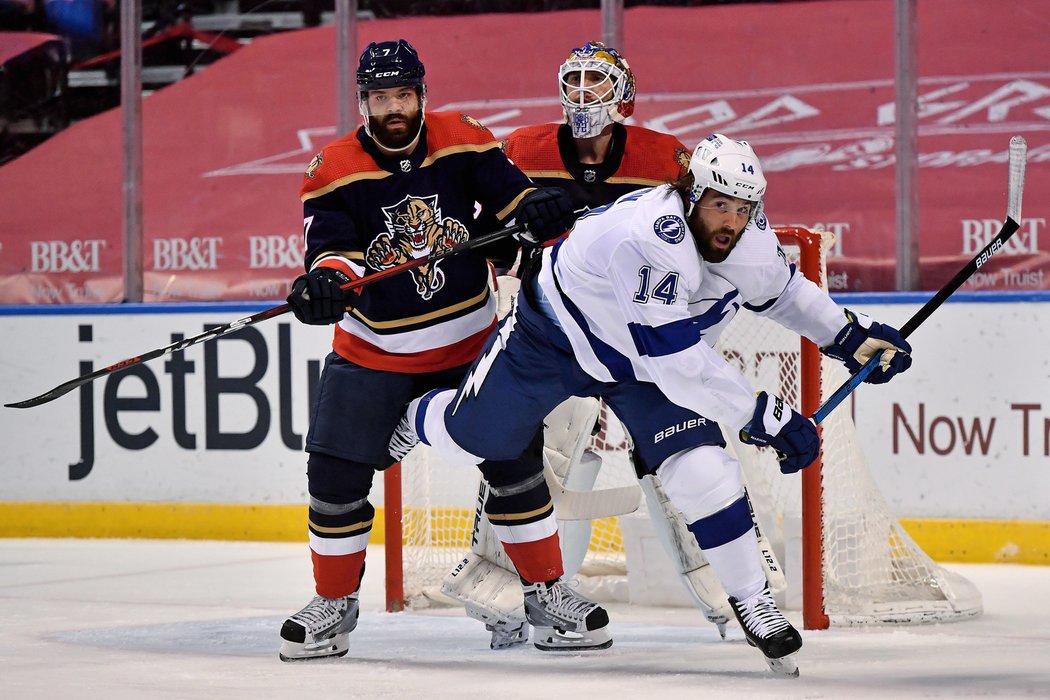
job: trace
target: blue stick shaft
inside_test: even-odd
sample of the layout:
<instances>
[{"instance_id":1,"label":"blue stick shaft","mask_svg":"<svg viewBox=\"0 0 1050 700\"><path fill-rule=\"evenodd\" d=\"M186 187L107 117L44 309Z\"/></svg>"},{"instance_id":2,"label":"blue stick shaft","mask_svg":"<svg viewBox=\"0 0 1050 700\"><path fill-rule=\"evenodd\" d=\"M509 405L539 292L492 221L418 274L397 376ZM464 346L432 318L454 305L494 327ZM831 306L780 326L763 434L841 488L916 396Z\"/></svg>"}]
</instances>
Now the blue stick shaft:
<instances>
[{"instance_id":1,"label":"blue stick shaft","mask_svg":"<svg viewBox=\"0 0 1050 700\"><path fill-rule=\"evenodd\" d=\"M880 351L855 374L851 376L849 380L842 385L821 405L811 418L814 423L818 425L877 368L883 351Z\"/></svg>"},{"instance_id":2,"label":"blue stick shaft","mask_svg":"<svg viewBox=\"0 0 1050 700\"><path fill-rule=\"evenodd\" d=\"M901 329L901 335L906 338L917 328L980 267L1005 246L1005 244L1019 228L1019 223L1008 216L998 234L965 266L909 319ZM816 424L820 424L828 414L861 384L864 380L878 365L878 361L881 355L880 351L854 375L835 391L817 410L810 419Z\"/></svg>"}]
</instances>

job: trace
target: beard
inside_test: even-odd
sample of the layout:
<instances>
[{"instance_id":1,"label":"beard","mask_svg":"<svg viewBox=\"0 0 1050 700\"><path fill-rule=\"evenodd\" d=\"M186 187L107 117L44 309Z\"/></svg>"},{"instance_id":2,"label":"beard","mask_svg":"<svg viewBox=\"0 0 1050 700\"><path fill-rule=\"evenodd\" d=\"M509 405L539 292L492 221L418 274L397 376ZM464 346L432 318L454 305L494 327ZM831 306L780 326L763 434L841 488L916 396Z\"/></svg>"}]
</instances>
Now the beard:
<instances>
[{"instance_id":1,"label":"beard","mask_svg":"<svg viewBox=\"0 0 1050 700\"><path fill-rule=\"evenodd\" d=\"M414 114L410 115L399 113L394 113L377 116L369 116L369 129L374 139L382 146L392 150L402 149L410 145L420 132L423 118L422 110L417 110ZM391 127L389 123L396 120L401 120L397 126Z\"/></svg>"},{"instance_id":2,"label":"beard","mask_svg":"<svg viewBox=\"0 0 1050 700\"><path fill-rule=\"evenodd\" d=\"M715 230L708 229L702 220L697 220L698 230L695 236L701 257L707 262L712 263L724 262L735 247L742 234L729 227L721 227ZM724 240L727 236L729 239L728 243Z\"/></svg>"}]
</instances>

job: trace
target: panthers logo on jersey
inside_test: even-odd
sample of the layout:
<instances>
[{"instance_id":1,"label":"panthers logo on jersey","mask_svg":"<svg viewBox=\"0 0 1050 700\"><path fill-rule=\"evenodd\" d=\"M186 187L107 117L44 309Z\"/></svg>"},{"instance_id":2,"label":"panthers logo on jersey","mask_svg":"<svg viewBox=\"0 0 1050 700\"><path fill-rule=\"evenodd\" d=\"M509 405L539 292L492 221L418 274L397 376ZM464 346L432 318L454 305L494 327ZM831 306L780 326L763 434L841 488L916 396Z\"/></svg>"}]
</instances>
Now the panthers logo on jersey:
<instances>
[{"instance_id":1,"label":"panthers logo on jersey","mask_svg":"<svg viewBox=\"0 0 1050 700\"><path fill-rule=\"evenodd\" d=\"M324 163L323 152L319 152L311 160L305 173L306 177L313 179L315 178L317 169Z\"/></svg>"},{"instance_id":2,"label":"panthers logo on jersey","mask_svg":"<svg viewBox=\"0 0 1050 700\"><path fill-rule=\"evenodd\" d=\"M425 256L450 249L468 239L469 232L461 222L452 218L442 218L437 196L418 196L408 195L394 206L381 208L386 219L387 232L379 234L369 245L366 251L365 262L374 269L382 270ZM433 262L411 270L417 292L424 300L428 300L445 285L445 275L439 268L440 262Z\"/></svg>"},{"instance_id":3,"label":"panthers logo on jersey","mask_svg":"<svg viewBox=\"0 0 1050 700\"><path fill-rule=\"evenodd\" d=\"M479 130L484 130L485 128L483 124L479 121L471 116L465 115L461 115L461 121Z\"/></svg>"}]
</instances>

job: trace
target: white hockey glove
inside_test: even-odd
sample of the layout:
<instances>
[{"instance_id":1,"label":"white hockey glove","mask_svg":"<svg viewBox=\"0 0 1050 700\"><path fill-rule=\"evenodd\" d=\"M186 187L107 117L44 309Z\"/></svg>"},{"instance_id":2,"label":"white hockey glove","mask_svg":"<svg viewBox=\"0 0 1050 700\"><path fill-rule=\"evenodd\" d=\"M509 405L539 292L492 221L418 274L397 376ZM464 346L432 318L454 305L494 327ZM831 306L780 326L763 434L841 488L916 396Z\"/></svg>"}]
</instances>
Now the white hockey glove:
<instances>
[{"instance_id":1,"label":"white hockey glove","mask_svg":"<svg viewBox=\"0 0 1050 700\"><path fill-rule=\"evenodd\" d=\"M853 375L879 351L883 351L879 361L879 368L865 379L866 383L879 384L887 382L897 374L906 371L911 365L911 346L896 328L876 322L866 315L844 309L848 322L839 332L833 344L821 349L821 353L842 361Z\"/></svg>"}]
</instances>

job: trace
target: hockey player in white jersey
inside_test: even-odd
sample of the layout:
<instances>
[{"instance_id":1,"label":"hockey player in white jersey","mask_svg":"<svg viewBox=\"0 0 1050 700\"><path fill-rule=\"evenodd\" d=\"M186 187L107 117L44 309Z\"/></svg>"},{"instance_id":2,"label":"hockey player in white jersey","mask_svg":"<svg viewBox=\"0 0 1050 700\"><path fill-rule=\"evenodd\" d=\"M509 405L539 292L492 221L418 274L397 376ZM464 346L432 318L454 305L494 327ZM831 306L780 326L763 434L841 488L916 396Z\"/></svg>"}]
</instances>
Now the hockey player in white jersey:
<instances>
[{"instance_id":1,"label":"hockey player in white jersey","mask_svg":"<svg viewBox=\"0 0 1050 700\"><path fill-rule=\"evenodd\" d=\"M909 368L911 348L896 329L840 307L789 264L768 224L762 205L767 183L751 145L715 133L701 142L692 154L688 174L673 184L633 192L580 218L569 236L529 266L514 307L456 390L435 390L411 402L390 446L397 459L418 439L456 461L513 460L526 451L545 415L569 396L597 396L607 401L633 437L639 470L657 474L671 503L679 510L720 580L748 642L759 648L774 671L797 675L794 655L802 646L801 635L778 610L767 586L739 465L726 450L719 423L739 433L743 442L776 449L783 473L794 473L810 464L820 450L815 425L773 394L755 393L745 378L713 349L718 337L741 307L762 314L807 337L854 370L883 349L880 367L868 380L878 384Z\"/></svg>"}]
</instances>

